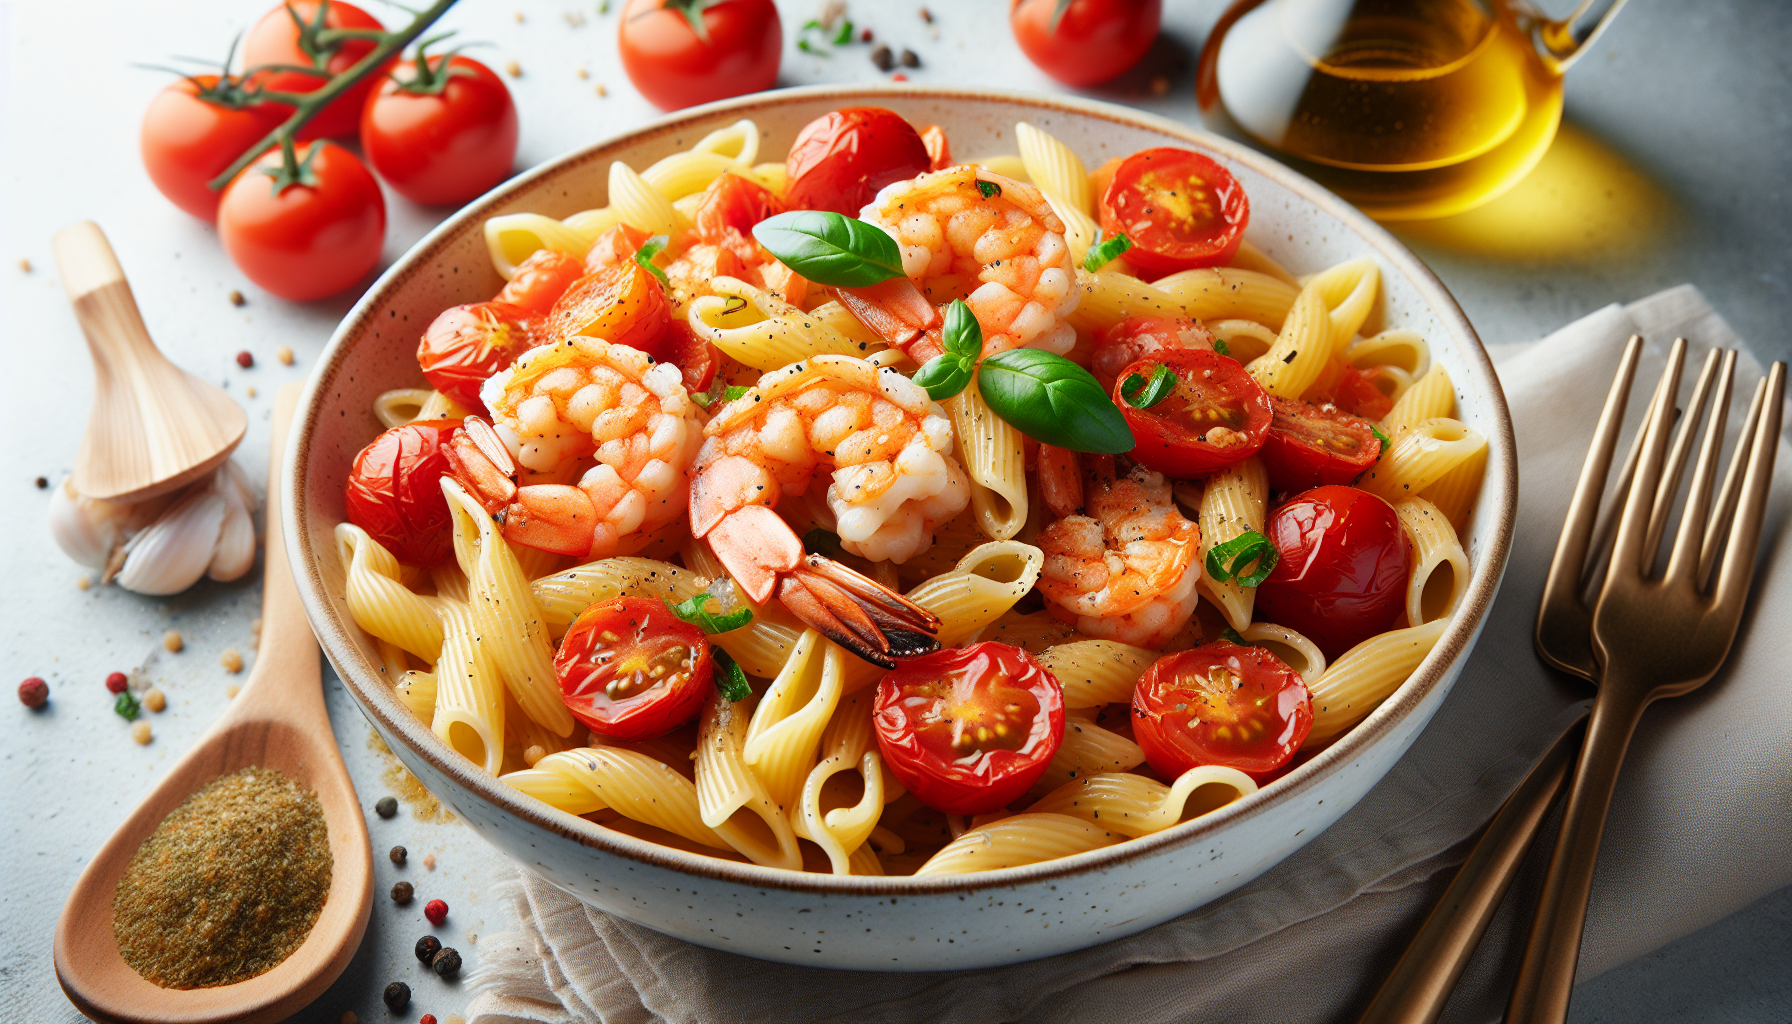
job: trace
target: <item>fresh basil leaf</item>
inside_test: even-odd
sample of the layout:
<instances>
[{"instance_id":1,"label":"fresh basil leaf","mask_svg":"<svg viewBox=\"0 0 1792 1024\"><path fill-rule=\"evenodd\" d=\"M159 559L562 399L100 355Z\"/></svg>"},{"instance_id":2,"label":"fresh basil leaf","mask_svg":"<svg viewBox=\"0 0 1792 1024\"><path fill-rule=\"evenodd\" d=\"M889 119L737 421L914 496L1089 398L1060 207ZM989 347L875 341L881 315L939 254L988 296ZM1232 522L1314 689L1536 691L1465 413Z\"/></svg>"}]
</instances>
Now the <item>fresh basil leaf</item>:
<instances>
[{"instance_id":1,"label":"fresh basil leaf","mask_svg":"<svg viewBox=\"0 0 1792 1024\"><path fill-rule=\"evenodd\" d=\"M963 300L955 300L944 310L942 344L947 353L973 362L981 355L983 340L980 323Z\"/></svg>"},{"instance_id":2,"label":"fresh basil leaf","mask_svg":"<svg viewBox=\"0 0 1792 1024\"><path fill-rule=\"evenodd\" d=\"M875 225L828 211L801 210L783 213L759 222L753 228L754 237L791 270L817 284L840 287L864 287L903 276L900 253L893 237Z\"/></svg>"},{"instance_id":3,"label":"fresh basil leaf","mask_svg":"<svg viewBox=\"0 0 1792 1024\"><path fill-rule=\"evenodd\" d=\"M743 670L726 651L717 646L712 645L711 652L715 662L714 683L724 698L732 703L739 702L752 694L751 687Z\"/></svg>"},{"instance_id":4,"label":"fresh basil leaf","mask_svg":"<svg viewBox=\"0 0 1792 1024\"><path fill-rule=\"evenodd\" d=\"M1177 380L1176 373L1167 366L1159 364L1154 370L1149 380L1139 374L1131 374L1123 384L1123 396L1129 405L1141 410L1150 408L1166 399L1173 390Z\"/></svg>"},{"instance_id":5,"label":"fresh basil leaf","mask_svg":"<svg viewBox=\"0 0 1792 1024\"><path fill-rule=\"evenodd\" d=\"M134 720L140 714L140 704L137 698L127 690L119 694L114 705L115 712L127 720Z\"/></svg>"},{"instance_id":6,"label":"fresh basil leaf","mask_svg":"<svg viewBox=\"0 0 1792 1024\"><path fill-rule=\"evenodd\" d=\"M981 195L985 198L993 198L1002 194L1001 187L995 183L982 180L976 180L976 186Z\"/></svg>"},{"instance_id":7,"label":"fresh basil leaf","mask_svg":"<svg viewBox=\"0 0 1792 1024\"><path fill-rule=\"evenodd\" d=\"M635 262L654 276L663 284L668 284L668 278L664 271L652 262L653 258L667 246L669 239L667 235L657 235L648 239L636 252L633 257Z\"/></svg>"},{"instance_id":8,"label":"fresh basil leaf","mask_svg":"<svg viewBox=\"0 0 1792 1024\"><path fill-rule=\"evenodd\" d=\"M1386 455L1391 445L1391 441L1375 424L1371 423L1370 426L1371 431L1378 440L1381 446L1377 456L1377 460Z\"/></svg>"},{"instance_id":9,"label":"fresh basil leaf","mask_svg":"<svg viewBox=\"0 0 1792 1024\"><path fill-rule=\"evenodd\" d=\"M1230 352L1229 347L1225 340L1221 339L1216 339L1213 343L1213 349L1215 353L1223 356L1230 357Z\"/></svg>"},{"instance_id":10,"label":"fresh basil leaf","mask_svg":"<svg viewBox=\"0 0 1792 1024\"><path fill-rule=\"evenodd\" d=\"M831 57L831 55L810 43L808 39L800 37L797 43L798 48L804 52L814 55L826 57Z\"/></svg>"},{"instance_id":11,"label":"fresh basil leaf","mask_svg":"<svg viewBox=\"0 0 1792 1024\"><path fill-rule=\"evenodd\" d=\"M1130 249L1133 245L1125 233L1117 233L1110 238L1100 241L1089 249L1084 259L1084 269L1092 273Z\"/></svg>"},{"instance_id":12,"label":"fresh basil leaf","mask_svg":"<svg viewBox=\"0 0 1792 1024\"><path fill-rule=\"evenodd\" d=\"M1255 531L1248 531L1235 538L1214 546L1207 554L1205 563L1208 574L1218 582L1236 581L1241 587L1256 587L1261 585L1274 569L1279 559L1279 551L1267 537Z\"/></svg>"},{"instance_id":13,"label":"fresh basil leaf","mask_svg":"<svg viewBox=\"0 0 1792 1024\"><path fill-rule=\"evenodd\" d=\"M706 634L715 634L728 632L744 627L752 621L753 613L749 607L741 607L732 612L716 614L707 610L706 605L716 597L707 591L694 595L689 599L674 605L668 602L668 608L674 616L685 622L695 625Z\"/></svg>"},{"instance_id":14,"label":"fresh basil leaf","mask_svg":"<svg viewBox=\"0 0 1792 1024\"><path fill-rule=\"evenodd\" d=\"M842 25L832 41L834 46L845 46L852 42L854 34L854 24L849 20L843 20Z\"/></svg>"},{"instance_id":15,"label":"fresh basil leaf","mask_svg":"<svg viewBox=\"0 0 1792 1024\"><path fill-rule=\"evenodd\" d=\"M923 388L934 401L943 401L962 392L972 379L973 363L948 352L926 362L912 377L912 382Z\"/></svg>"},{"instance_id":16,"label":"fresh basil leaf","mask_svg":"<svg viewBox=\"0 0 1792 1024\"><path fill-rule=\"evenodd\" d=\"M803 546L806 552L834 559L838 559L845 554L837 535L823 529L817 528L809 531L803 536Z\"/></svg>"},{"instance_id":17,"label":"fresh basil leaf","mask_svg":"<svg viewBox=\"0 0 1792 1024\"><path fill-rule=\"evenodd\" d=\"M969 384L982 348L981 326L963 300L955 300L945 310L942 343L945 352L926 363L912 378L913 382L925 389L933 400L941 401L959 394Z\"/></svg>"},{"instance_id":18,"label":"fresh basil leaf","mask_svg":"<svg viewBox=\"0 0 1792 1024\"><path fill-rule=\"evenodd\" d=\"M1121 413L1089 372L1063 356L1036 349L1014 348L983 359L978 379L981 393L994 412L1031 438L1068 450L1098 454L1120 454L1133 449L1135 441Z\"/></svg>"}]
</instances>

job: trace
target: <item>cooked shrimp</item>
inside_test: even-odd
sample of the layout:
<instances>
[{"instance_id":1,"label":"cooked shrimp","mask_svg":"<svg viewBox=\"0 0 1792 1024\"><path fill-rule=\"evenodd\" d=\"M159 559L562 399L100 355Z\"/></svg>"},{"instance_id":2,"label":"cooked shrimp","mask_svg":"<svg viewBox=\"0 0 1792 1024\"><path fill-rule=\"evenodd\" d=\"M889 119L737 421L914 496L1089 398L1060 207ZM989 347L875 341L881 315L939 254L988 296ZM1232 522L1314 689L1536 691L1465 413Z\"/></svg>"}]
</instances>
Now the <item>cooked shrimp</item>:
<instances>
[{"instance_id":1,"label":"cooked shrimp","mask_svg":"<svg viewBox=\"0 0 1792 1024\"><path fill-rule=\"evenodd\" d=\"M525 352L512 367L487 380L480 395L495 415L495 424L470 416L452 438L447 452L453 474L502 524L507 540L550 551L595 559L638 550L651 531L674 520L686 508L686 472L701 442L702 423L675 364L657 363L637 350L583 335ZM574 486L566 484L585 459L596 459ZM537 479L560 480L554 483L522 482Z\"/></svg>"},{"instance_id":2,"label":"cooked shrimp","mask_svg":"<svg viewBox=\"0 0 1792 1024\"><path fill-rule=\"evenodd\" d=\"M1034 347L1063 355L1075 342L1075 331L1064 319L1076 308L1080 295L1063 225L1037 188L973 166L959 166L886 186L861 214L862 220L879 225L897 239L905 276L870 288L834 290L842 303L869 328L922 363L940 353L941 307L961 297L977 318L984 339L984 356L1018 347Z\"/></svg>"},{"instance_id":3,"label":"cooked shrimp","mask_svg":"<svg viewBox=\"0 0 1792 1024\"><path fill-rule=\"evenodd\" d=\"M1042 529L1036 542L1047 556L1038 586L1058 618L1072 623L1085 635L1149 647L1161 647L1186 625L1195 610L1199 573L1194 564L1201 531L1174 506L1169 482L1160 474L1139 466L1117 479L1112 457L1089 457L1086 495L1075 454L1041 445L1038 462L1042 493L1058 519Z\"/></svg>"},{"instance_id":4,"label":"cooked shrimp","mask_svg":"<svg viewBox=\"0 0 1792 1024\"><path fill-rule=\"evenodd\" d=\"M869 661L891 666L893 657L923 653L937 646L923 634L935 632L938 620L881 585L821 556L805 556L800 538L772 509L784 496L802 496L819 473L832 470L826 496L844 549L869 559L902 562L930 546L934 527L958 514L970 500L967 479L953 457L950 419L925 391L896 372L847 355L818 355L764 375L748 393L721 409L705 429L706 438L694 464L690 498L692 535L707 539L737 584L756 602L776 594L794 614Z\"/></svg>"}]
</instances>

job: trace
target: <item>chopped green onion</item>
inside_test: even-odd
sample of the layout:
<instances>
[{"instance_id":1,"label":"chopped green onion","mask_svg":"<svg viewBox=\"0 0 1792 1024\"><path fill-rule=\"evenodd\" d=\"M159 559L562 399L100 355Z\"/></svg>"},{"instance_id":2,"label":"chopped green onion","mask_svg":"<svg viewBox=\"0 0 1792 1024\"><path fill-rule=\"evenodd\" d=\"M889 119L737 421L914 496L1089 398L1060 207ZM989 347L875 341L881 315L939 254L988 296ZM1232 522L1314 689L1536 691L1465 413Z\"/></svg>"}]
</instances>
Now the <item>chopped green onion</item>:
<instances>
[{"instance_id":1,"label":"chopped green onion","mask_svg":"<svg viewBox=\"0 0 1792 1024\"><path fill-rule=\"evenodd\" d=\"M1122 394L1129 405L1141 410L1148 409L1168 398L1177 382L1177 375L1168 366L1160 364L1154 370L1149 380L1137 373L1129 375L1122 387Z\"/></svg>"},{"instance_id":2,"label":"chopped green onion","mask_svg":"<svg viewBox=\"0 0 1792 1024\"><path fill-rule=\"evenodd\" d=\"M1000 186L992 182L981 180L977 180L976 186L981 195L985 198L991 198L1003 194Z\"/></svg>"},{"instance_id":3,"label":"chopped green onion","mask_svg":"<svg viewBox=\"0 0 1792 1024\"><path fill-rule=\"evenodd\" d=\"M119 694L114 705L114 711L127 720L134 720L140 714L140 704L137 698L127 690Z\"/></svg>"},{"instance_id":4,"label":"chopped green onion","mask_svg":"<svg viewBox=\"0 0 1792 1024\"><path fill-rule=\"evenodd\" d=\"M718 646L712 646L711 650L715 663L714 683L725 699L732 703L738 702L751 695L752 691L744 671L729 654Z\"/></svg>"},{"instance_id":5,"label":"chopped green onion","mask_svg":"<svg viewBox=\"0 0 1792 1024\"><path fill-rule=\"evenodd\" d=\"M1213 344L1213 349L1218 355L1229 357L1231 354L1227 342L1223 339L1216 339Z\"/></svg>"},{"instance_id":6,"label":"chopped green onion","mask_svg":"<svg viewBox=\"0 0 1792 1024\"><path fill-rule=\"evenodd\" d=\"M1207 554L1205 564L1208 574L1217 582L1236 581L1241 587L1257 587L1271 574L1279 559L1279 551L1263 534L1249 530L1236 538L1214 546Z\"/></svg>"},{"instance_id":7,"label":"chopped green onion","mask_svg":"<svg viewBox=\"0 0 1792 1024\"><path fill-rule=\"evenodd\" d=\"M1092 273L1127 251L1133 246L1130 240L1125 233L1116 233L1113 237L1098 242L1089 249L1084 259L1084 269Z\"/></svg>"},{"instance_id":8,"label":"chopped green onion","mask_svg":"<svg viewBox=\"0 0 1792 1024\"><path fill-rule=\"evenodd\" d=\"M753 613L750 608L744 607L718 615L707 610L706 605L716 599L714 594L705 591L675 605L668 603L668 607L674 616L685 622L695 625L707 634L725 633L744 627L752 621Z\"/></svg>"},{"instance_id":9,"label":"chopped green onion","mask_svg":"<svg viewBox=\"0 0 1792 1024\"><path fill-rule=\"evenodd\" d=\"M635 262L654 276L663 284L668 284L668 278L664 271L652 262L653 258L669 244L669 236L657 235L648 239L637 251L634 255Z\"/></svg>"}]
</instances>

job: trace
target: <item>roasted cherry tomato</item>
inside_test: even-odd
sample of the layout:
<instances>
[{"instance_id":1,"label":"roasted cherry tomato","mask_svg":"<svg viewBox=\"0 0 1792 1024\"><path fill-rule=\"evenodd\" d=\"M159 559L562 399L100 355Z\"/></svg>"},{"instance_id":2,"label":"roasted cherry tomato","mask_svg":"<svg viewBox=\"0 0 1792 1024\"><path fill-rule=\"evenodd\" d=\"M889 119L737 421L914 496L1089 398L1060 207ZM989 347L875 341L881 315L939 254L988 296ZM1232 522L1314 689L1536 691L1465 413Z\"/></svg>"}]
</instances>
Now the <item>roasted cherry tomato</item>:
<instances>
[{"instance_id":1,"label":"roasted cherry tomato","mask_svg":"<svg viewBox=\"0 0 1792 1024\"><path fill-rule=\"evenodd\" d=\"M459 205L480 195L510 175L517 146L519 117L505 82L482 63L458 54L445 63L441 56L428 59L429 77L419 72L415 62L384 79L367 102L360 119L360 134L364 155L381 177L404 197L423 205Z\"/></svg>"},{"instance_id":2,"label":"roasted cherry tomato","mask_svg":"<svg viewBox=\"0 0 1792 1024\"><path fill-rule=\"evenodd\" d=\"M710 389L720 366L720 353L710 342L698 336L684 318L673 318L662 344L663 358L680 367L687 390L693 394L700 394Z\"/></svg>"},{"instance_id":3,"label":"roasted cherry tomato","mask_svg":"<svg viewBox=\"0 0 1792 1024\"><path fill-rule=\"evenodd\" d=\"M619 50L624 69L639 92L662 110L671 110L771 88L775 84L782 50L781 22L773 0L723 0L711 3L671 2L664 0L629 0L619 22ZM705 31L698 34L685 11L698 11Z\"/></svg>"},{"instance_id":4,"label":"roasted cherry tomato","mask_svg":"<svg viewBox=\"0 0 1792 1024\"><path fill-rule=\"evenodd\" d=\"M636 252L651 238L648 232L626 224L617 224L599 237L588 252L584 264L586 273L593 273L631 262Z\"/></svg>"},{"instance_id":5,"label":"roasted cherry tomato","mask_svg":"<svg viewBox=\"0 0 1792 1024\"><path fill-rule=\"evenodd\" d=\"M694 718L713 684L714 663L703 631L675 617L661 600L623 597L588 607L571 625L553 660L565 705L576 718L600 735L623 741L656 738Z\"/></svg>"},{"instance_id":6,"label":"roasted cherry tomato","mask_svg":"<svg viewBox=\"0 0 1792 1024\"><path fill-rule=\"evenodd\" d=\"M1077 87L1091 86L1111 80L1136 65L1158 36L1163 0L1018 0L1013 0L1010 17L1013 33L1022 50L1035 65L1060 82Z\"/></svg>"},{"instance_id":7,"label":"roasted cherry tomato","mask_svg":"<svg viewBox=\"0 0 1792 1024\"><path fill-rule=\"evenodd\" d=\"M635 348L657 358L661 357L661 341L671 320L668 304L658 280L631 259L610 269L588 274L574 283L556 303L549 317L546 331L550 340L587 335Z\"/></svg>"},{"instance_id":8,"label":"roasted cherry tomato","mask_svg":"<svg viewBox=\"0 0 1792 1024\"><path fill-rule=\"evenodd\" d=\"M1098 335L1090 361L1090 369L1105 386L1109 386L1127 366L1144 357L1164 350L1195 349L1213 350L1213 335L1202 325L1187 317L1129 316Z\"/></svg>"},{"instance_id":9,"label":"roasted cherry tomato","mask_svg":"<svg viewBox=\"0 0 1792 1024\"><path fill-rule=\"evenodd\" d=\"M1375 464L1381 454L1381 442L1369 421L1331 406L1272 397L1273 421L1262 454L1272 488L1290 493L1323 484L1343 484L1351 481Z\"/></svg>"},{"instance_id":10,"label":"roasted cherry tomato","mask_svg":"<svg viewBox=\"0 0 1792 1024\"><path fill-rule=\"evenodd\" d=\"M1272 416L1269 395L1236 360L1202 349L1169 349L1145 357L1125 368L1115 380L1113 396L1136 440L1132 458L1171 477L1190 478L1225 468L1259 451L1269 433ZM1148 408L1136 408L1125 394L1135 376L1147 384L1160 367L1167 367L1176 377L1169 393Z\"/></svg>"},{"instance_id":11,"label":"roasted cherry tomato","mask_svg":"<svg viewBox=\"0 0 1792 1024\"><path fill-rule=\"evenodd\" d=\"M266 104L248 105L238 102L237 90L214 74L176 81L159 92L145 112L140 133L141 156L150 178L163 195L187 213L214 222L221 193L206 186L286 118L285 109Z\"/></svg>"},{"instance_id":12,"label":"roasted cherry tomato","mask_svg":"<svg viewBox=\"0 0 1792 1024\"><path fill-rule=\"evenodd\" d=\"M1372 421L1378 421L1384 418L1393 406L1393 399L1376 387L1370 374L1335 356L1306 393L1309 399L1322 404L1333 404L1347 412Z\"/></svg>"},{"instance_id":13,"label":"roasted cherry tomato","mask_svg":"<svg viewBox=\"0 0 1792 1024\"><path fill-rule=\"evenodd\" d=\"M732 173L722 173L704 192L694 220L697 234L707 242L723 242L730 228L744 238L751 238L753 225L784 210L776 195L757 183Z\"/></svg>"},{"instance_id":14,"label":"roasted cherry tomato","mask_svg":"<svg viewBox=\"0 0 1792 1024\"><path fill-rule=\"evenodd\" d=\"M532 316L545 317L570 286L587 273L581 261L549 249L535 251L517 267L515 273L496 297L496 301L515 304Z\"/></svg>"},{"instance_id":15,"label":"roasted cherry tomato","mask_svg":"<svg viewBox=\"0 0 1792 1024\"><path fill-rule=\"evenodd\" d=\"M1256 591L1255 605L1263 618L1304 634L1332 660L1365 639L1390 629L1404 607L1410 557L1394 508L1377 496L1353 487L1329 485L1303 492L1272 512L1264 532L1280 553L1276 567Z\"/></svg>"},{"instance_id":16,"label":"roasted cherry tomato","mask_svg":"<svg viewBox=\"0 0 1792 1024\"><path fill-rule=\"evenodd\" d=\"M1160 275L1191 268L1226 264L1238 251L1250 216L1246 193L1229 172L1209 158L1187 150L1166 147L1143 150L1124 159L1101 197L1101 227L1109 234L1124 232L1133 244L1123 258L1144 272Z\"/></svg>"},{"instance_id":17,"label":"roasted cherry tomato","mask_svg":"<svg viewBox=\"0 0 1792 1024\"><path fill-rule=\"evenodd\" d=\"M303 182L278 189L268 172L279 168L283 157L276 147L240 174L225 190L218 209L218 234L236 266L257 285L282 298L301 302L336 294L362 281L379 262L386 221L383 197L375 178L353 154L340 145L320 140L297 147Z\"/></svg>"},{"instance_id":18,"label":"roasted cherry tomato","mask_svg":"<svg viewBox=\"0 0 1792 1024\"><path fill-rule=\"evenodd\" d=\"M825 210L856 217L883 186L912 178L931 169L932 163L927 147L913 126L894 111L875 107L853 107L830 112L804 126L787 155L785 201L786 208Z\"/></svg>"},{"instance_id":19,"label":"roasted cherry tomato","mask_svg":"<svg viewBox=\"0 0 1792 1024\"><path fill-rule=\"evenodd\" d=\"M271 91L306 93L322 88L332 76L348 69L374 49L377 43L367 39L345 39L333 49L325 50L316 39L317 29L382 30L382 24L369 13L342 0L293 0L269 10L250 30L243 43L244 67L279 65L320 69L316 75L298 71L270 71L257 76L256 83ZM396 56L379 71L367 76L334 100L302 128L298 138L347 137L355 135L367 98L397 61ZM293 109L282 104L277 108L283 121ZM317 23L320 8L326 7L321 25Z\"/></svg>"},{"instance_id":20,"label":"roasted cherry tomato","mask_svg":"<svg viewBox=\"0 0 1792 1024\"><path fill-rule=\"evenodd\" d=\"M418 362L429 384L474 411L484 407L478 392L486 379L513 364L516 358L543 340L533 328L526 308L499 300L451 307L439 314L426 330L418 349Z\"/></svg>"},{"instance_id":21,"label":"roasted cherry tomato","mask_svg":"<svg viewBox=\"0 0 1792 1024\"><path fill-rule=\"evenodd\" d=\"M924 805L950 814L976 814L998 810L1025 794L1045 772L1061 743L1064 727L1062 691L1056 678L1023 649L1000 643L985 642L905 661L881 680L874 709L874 724L886 766Z\"/></svg>"},{"instance_id":22,"label":"roasted cherry tomato","mask_svg":"<svg viewBox=\"0 0 1792 1024\"><path fill-rule=\"evenodd\" d=\"M462 420L416 421L385 431L359 453L353 464L346 489L346 515L349 522L365 530L405 565L429 568L452 555L451 517L439 480L449 470L445 447Z\"/></svg>"},{"instance_id":23,"label":"roasted cherry tomato","mask_svg":"<svg viewBox=\"0 0 1792 1024\"><path fill-rule=\"evenodd\" d=\"M1290 760L1309 734L1314 719L1309 692L1300 676L1266 648L1219 641L1159 658L1138 681L1132 704L1133 734L1152 768L1166 780L1171 780L1200 765L1225 765L1260 778L1274 772Z\"/></svg>"}]
</instances>

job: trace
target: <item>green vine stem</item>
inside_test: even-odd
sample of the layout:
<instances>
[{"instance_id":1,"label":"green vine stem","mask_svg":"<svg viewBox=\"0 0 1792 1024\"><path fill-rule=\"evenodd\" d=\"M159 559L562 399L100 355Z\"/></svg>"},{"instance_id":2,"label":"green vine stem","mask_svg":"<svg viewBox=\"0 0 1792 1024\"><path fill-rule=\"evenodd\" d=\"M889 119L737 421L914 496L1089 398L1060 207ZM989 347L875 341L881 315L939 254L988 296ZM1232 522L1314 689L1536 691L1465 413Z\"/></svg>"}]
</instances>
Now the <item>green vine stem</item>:
<instances>
[{"instance_id":1,"label":"green vine stem","mask_svg":"<svg viewBox=\"0 0 1792 1024\"><path fill-rule=\"evenodd\" d=\"M429 7L417 13L410 25L397 32L366 34L372 30L332 30L319 34L341 33L341 38L379 38L379 44L359 61L330 80L328 84L313 92L298 94L264 92L260 99L292 104L294 112L288 119L247 150L228 169L207 184L214 191L220 191L248 166L273 147L280 146L285 156L284 163L289 170L297 172L299 168L293 147L297 132L332 101L382 66L391 57L400 53L446 13L457 0L436 0Z\"/></svg>"}]
</instances>

